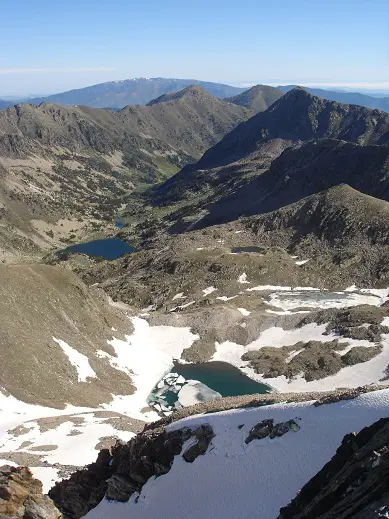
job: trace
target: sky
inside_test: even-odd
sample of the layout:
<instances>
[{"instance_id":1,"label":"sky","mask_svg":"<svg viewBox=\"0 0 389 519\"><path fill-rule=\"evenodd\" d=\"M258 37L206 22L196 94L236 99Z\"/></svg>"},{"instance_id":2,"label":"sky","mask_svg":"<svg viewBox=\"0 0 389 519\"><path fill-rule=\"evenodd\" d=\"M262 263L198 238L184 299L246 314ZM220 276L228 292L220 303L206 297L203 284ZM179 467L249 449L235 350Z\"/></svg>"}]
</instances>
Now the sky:
<instances>
[{"instance_id":1,"label":"sky","mask_svg":"<svg viewBox=\"0 0 389 519\"><path fill-rule=\"evenodd\" d=\"M206 80L246 86L258 83L348 87L360 90L389 91L389 0L266 0L192 0L0 0L1 25L0 38L0 96L56 93L107 81L139 77L170 77Z\"/></svg>"}]
</instances>

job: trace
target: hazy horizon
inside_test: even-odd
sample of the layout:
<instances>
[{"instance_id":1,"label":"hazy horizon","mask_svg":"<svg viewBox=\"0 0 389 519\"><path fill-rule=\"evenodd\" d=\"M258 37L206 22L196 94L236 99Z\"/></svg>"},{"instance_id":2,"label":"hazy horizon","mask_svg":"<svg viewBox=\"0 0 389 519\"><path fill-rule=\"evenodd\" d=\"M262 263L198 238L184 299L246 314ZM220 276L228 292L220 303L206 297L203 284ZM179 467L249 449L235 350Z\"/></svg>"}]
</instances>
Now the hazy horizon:
<instances>
[{"instance_id":1,"label":"hazy horizon","mask_svg":"<svg viewBox=\"0 0 389 519\"><path fill-rule=\"evenodd\" d=\"M218 83L223 83L229 85L248 89L257 84L263 84L273 86L299 85L314 88L344 92L359 92L367 95L372 94L389 95L389 82L385 83L384 82L375 84L361 82L351 83L343 82L339 83L315 82L292 80L276 81L272 80L266 81L261 80L255 81L214 81L209 79L190 77L182 78L182 77L175 79L191 79L199 81L208 81ZM100 83L113 82L117 82L141 78L136 78L115 79L94 83L88 83L84 85L64 90L50 91L38 91L32 92L28 91L12 92L0 93L0 98L4 100L15 100L27 98L44 97L61 93L66 91L89 87ZM154 76L149 79L160 77L168 78L167 76Z\"/></svg>"}]
</instances>

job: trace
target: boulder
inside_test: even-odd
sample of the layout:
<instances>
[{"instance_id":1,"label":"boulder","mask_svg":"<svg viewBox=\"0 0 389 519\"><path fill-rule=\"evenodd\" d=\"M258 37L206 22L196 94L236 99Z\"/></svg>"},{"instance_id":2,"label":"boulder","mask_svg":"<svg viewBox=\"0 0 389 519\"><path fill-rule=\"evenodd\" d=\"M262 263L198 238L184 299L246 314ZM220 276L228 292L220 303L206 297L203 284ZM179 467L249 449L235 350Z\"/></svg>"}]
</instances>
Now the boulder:
<instances>
[{"instance_id":1,"label":"boulder","mask_svg":"<svg viewBox=\"0 0 389 519\"><path fill-rule=\"evenodd\" d=\"M42 493L42 483L38 480L34 478L30 470L25 467L10 467L6 466L0 472L0 519L60 519L62 515L50 498Z\"/></svg>"}]
</instances>

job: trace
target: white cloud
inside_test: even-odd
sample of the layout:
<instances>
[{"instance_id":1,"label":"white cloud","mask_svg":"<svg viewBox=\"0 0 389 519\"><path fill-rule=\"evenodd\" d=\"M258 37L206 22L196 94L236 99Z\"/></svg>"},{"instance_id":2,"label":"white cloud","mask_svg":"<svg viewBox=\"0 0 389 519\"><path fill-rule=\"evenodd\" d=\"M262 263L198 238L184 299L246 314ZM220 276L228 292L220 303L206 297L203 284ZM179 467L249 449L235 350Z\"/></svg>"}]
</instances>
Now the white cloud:
<instances>
[{"instance_id":1,"label":"white cloud","mask_svg":"<svg viewBox=\"0 0 389 519\"><path fill-rule=\"evenodd\" d=\"M115 69L108 67L83 67L75 68L69 67L71 68L22 68L4 69L0 69L0 74L20 74L43 73L63 73L86 72L91 72L110 71Z\"/></svg>"}]
</instances>

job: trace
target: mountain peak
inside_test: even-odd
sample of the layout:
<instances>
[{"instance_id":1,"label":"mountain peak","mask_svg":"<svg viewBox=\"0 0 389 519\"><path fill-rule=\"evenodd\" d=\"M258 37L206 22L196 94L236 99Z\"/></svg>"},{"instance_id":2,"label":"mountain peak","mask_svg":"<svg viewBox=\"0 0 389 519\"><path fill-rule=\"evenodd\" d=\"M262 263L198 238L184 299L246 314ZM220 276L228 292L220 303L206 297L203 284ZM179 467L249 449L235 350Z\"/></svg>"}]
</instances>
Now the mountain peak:
<instances>
[{"instance_id":1,"label":"mountain peak","mask_svg":"<svg viewBox=\"0 0 389 519\"><path fill-rule=\"evenodd\" d=\"M305 88L300 86L297 86L292 89L282 96L282 100L284 103L288 102L288 103L293 99L298 100L296 99L302 100L315 99L315 96L314 96L308 92Z\"/></svg>"},{"instance_id":2,"label":"mountain peak","mask_svg":"<svg viewBox=\"0 0 389 519\"><path fill-rule=\"evenodd\" d=\"M314 96L301 87L296 87L273 103L266 111L260 112L227 135L218 143L204 154L197 167L201 169L216 167L240 160L261 149L262 145L266 142L277 139L287 142L297 142L328 138L368 144L388 144L388 131L389 117L388 113L355 105L349 105L338 103Z\"/></svg>"},{"instance_id":3,"label":"mountain peak","mask_svg":"<svg viewBox=\"0 0 389 519\"><path fill-rule=\"evenodd\" d=\"M264 111L282 96L282 92L279 89L266 85L259 84L252 87L248 90L238 95L226 99L226 101L246 107L251 109L257 113Z\"/></svg>"},{"instance_id":4,"label":"mountain peak","mask_svg":"<svg viewBox=\"0 0 389 519\"><path fill-rule=\"evenodd\" d=\"M190 85L183 89L175 92L164 94L149 102L147 106L151 106L155 104L177 100L190 98L198 100L211 99L216 99L215 97L204 90L201 86L194 84L195 85Z\"/></svg>"}]
</instances>

